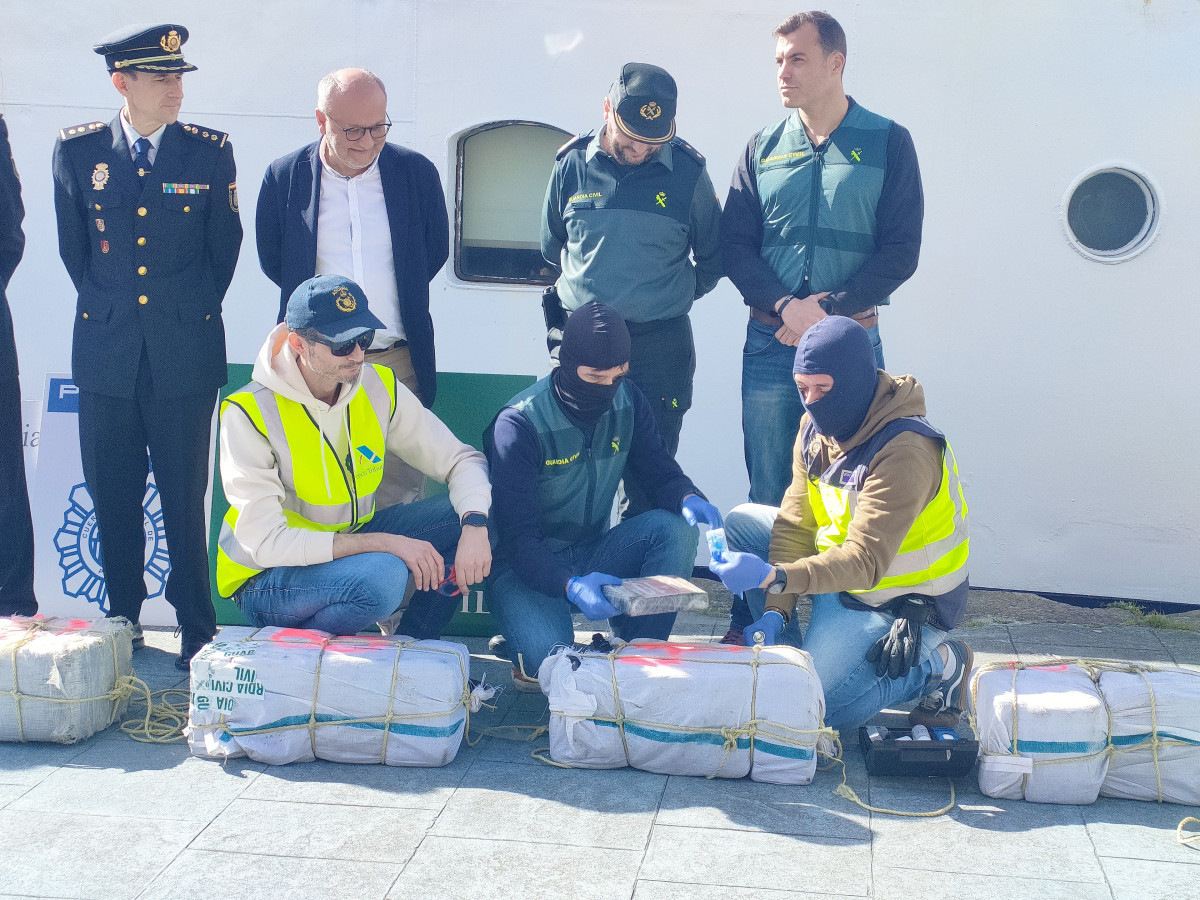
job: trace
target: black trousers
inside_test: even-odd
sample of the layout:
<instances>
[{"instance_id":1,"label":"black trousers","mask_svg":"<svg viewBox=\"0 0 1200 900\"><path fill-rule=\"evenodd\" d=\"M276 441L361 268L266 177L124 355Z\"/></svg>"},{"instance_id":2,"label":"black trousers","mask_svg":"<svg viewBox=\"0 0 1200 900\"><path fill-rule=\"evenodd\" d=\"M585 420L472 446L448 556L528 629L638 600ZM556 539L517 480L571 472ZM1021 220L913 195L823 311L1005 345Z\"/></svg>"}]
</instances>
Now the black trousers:
<instances>
[{"instance_id":1,"label":"black trousers","mask_svg":"<svg viewBox=\"0 0 1200 900\"><path fill-rule=\"evenodd\" d=\"M19 382L14 378L0 377L0 540L4 541L0 554L0 616L15 615L34 615L38 608L33 589L33 534L23 454L21 396Z\"/></svg>"},{"instance_id":2,"label":"black trousers","mask_svg":"<svg viewBox=\"0 0 1200 900\"><path fill-rule=\"evenodd\" d=\"M208 641L216 633L215 611L211 600L204 509L212 416L217 392L169 397L156 396L144 352L133 398L116 398L81 389L79 396L79 432L84 477L95 506L110 615L138 621L145 596L143 502L151 463L159 493L170 563L164 596L174 608L187 640Z\"/></svg>"},{"instance_id":3,"label":"black trousers","mask_svg":"<svg viewBox=\"0 0 1200 900\"><path fill-rule=\"evenodd\" d=\"M679 446L683 417L692 404L693 381L696 368L694 341L689 317L685 315L676 318L640 323L628 323L631 337L631 353L629 379L637 385L649 402L662 439L671 455L675 456ZM618 493L618 509L621 522L657 507L638 485L623 480Z\"/></svg>"}]
</instances>

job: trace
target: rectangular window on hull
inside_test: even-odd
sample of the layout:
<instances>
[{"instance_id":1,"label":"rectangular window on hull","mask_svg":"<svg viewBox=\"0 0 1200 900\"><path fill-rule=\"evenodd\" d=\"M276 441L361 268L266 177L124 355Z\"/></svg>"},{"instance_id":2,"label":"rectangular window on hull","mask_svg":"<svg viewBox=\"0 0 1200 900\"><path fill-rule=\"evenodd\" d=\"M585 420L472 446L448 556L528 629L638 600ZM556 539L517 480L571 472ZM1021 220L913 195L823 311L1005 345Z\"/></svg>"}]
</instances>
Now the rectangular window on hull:
<instances>
[{"instance_id":1,"label":"rectangular window on hull","mask_svg":"<svg viewBox=\"0 0 1200 900\"><path fill-rule=\"evenodd\" d=\"M458 141L455 228L455 274L465 281L546 285L554 283L558 270L543 259L540 249L541 209L557 150L571 135L555 127L529 122L498 122L480 126L463 134Z\"/></svg>"}]
</instances>

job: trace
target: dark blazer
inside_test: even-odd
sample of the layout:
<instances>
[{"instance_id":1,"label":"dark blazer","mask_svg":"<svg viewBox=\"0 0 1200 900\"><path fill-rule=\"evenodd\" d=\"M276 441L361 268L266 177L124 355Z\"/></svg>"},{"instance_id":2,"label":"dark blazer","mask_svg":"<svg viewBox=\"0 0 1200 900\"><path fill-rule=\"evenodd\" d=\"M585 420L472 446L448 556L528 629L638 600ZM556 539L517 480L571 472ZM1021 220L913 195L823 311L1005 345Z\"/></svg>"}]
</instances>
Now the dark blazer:
<instances>
[{"instance_id":1,"label":"dark blazer","mask_svg":"<svg viewBox=\"0 0 1200 900\"><path fill-rule=\"evenodd\" d=\"M227 379L221 304L233 275L243 235L237 205L233 151L224 133L174 122L164 130L151 175L141 186L118 115L111 124L93 123L62 130L55 145L53 164L60 255L78 291L72 358L73 377L79 388L118 398L132 398L144 343L155 395L164 398L217 390Z\"/></svg>"},{"instance_id":2,"label":"dark blazer","mask_svg":"<svg viewBox=\"0 0 1200 900\"><path fill-rule=\"evenodd\" d=\"M7 125L0 114L0 383L16 382L18 378L18 368L11 315L5 293L8 283L22 257L25 243L25 238L21 227L24 213L19 180L9 147Z\"/></svg>"},{"instance_id":3,"label":"dark blazer","mask_svg":"<svg viewBox=\"0 0 1200 900\"><path fill-rule=\"evenodd\" d=\"M388 142L380 153L379 164L388 214L401 317L419 386L420 399L427 408L432 406L436 391L436 369L433 327L429 311L429 283L446 262L449 251L449 223L439 175L432 162L417 152ZM321 172L318 141L270 163L264 177L257 202L256 227L260 264L265 274L280 288L280 303L277 321L283 321L288 300L295 287L316 273L316 241Z\"/></svg>"}]
</instances>

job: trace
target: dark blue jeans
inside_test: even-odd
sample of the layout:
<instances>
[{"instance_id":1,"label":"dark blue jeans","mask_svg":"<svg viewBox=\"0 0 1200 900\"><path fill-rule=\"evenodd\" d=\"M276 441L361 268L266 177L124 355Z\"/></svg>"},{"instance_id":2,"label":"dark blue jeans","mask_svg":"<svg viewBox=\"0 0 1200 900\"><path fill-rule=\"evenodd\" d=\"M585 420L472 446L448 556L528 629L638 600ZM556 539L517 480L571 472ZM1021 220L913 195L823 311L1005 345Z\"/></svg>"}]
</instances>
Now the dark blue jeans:
<instances>
[{"instance_id":1,"label":"dark blue jeans","mask_svg":"<svg viewBox=\"0 0 1200 900\"><path fill-rule=\"evenodd\" d=\"M267 570L248 581L233 597L252 625L314 629L336 634L355 634L394 612L402 603L410 572L404 561L389 553L374 552L348 556L309 566L282 566ZM360 529L360 533L390 533L430 542L442 556L447 566L452 565L460 533L459 519L446 495L405 504L399 504L380 511ZM421 639L437 639L462 601L459 596L445 596L435 591L415 591L396 632Z\"/></svg>"},{"instance_id":2,"label":"dark blue jeans","mask_svg":"<svg viewBox=\"0 0 1200 900\"><path fill-rule=\"evenodd\" d=\"M598 539L569 547L559 553L575 575L601 572L622 578L652 575L691 576L698 540L698 529L687 524L680 514L654 509L619 524ZM518 661L528 675L535 676L542 661L556 645L571 645L574 640L572 614L578 610L562 595L552 597L529 588L504 560L496 562L486 595L490 609L499 617L514 662ZM667 640L677 614L669 613L634 617L619 615L608 620L614 634L625 641L638 637Z\"/></svg>"},{"instance_id":3,"label":"dark blue jeans","mask_svg":"<svg viewBox=\"0 0 1200 900\"><path fill-rule=\"evenodd\" d=\"M866 661L866 654L878 639L889 632L896 618L885 611L854 609L844 606L838 593L811 594L812 610L807 634L802 636L794 617L785 628L780 642L804 648L810 655L823 687L826 703L825 724L844 732L865 723L882 709L920 697L939 683L943 668L941 657L936 648L946 637L946 632L927 624L923 627L920 660L903 678L877 677L874 664ZM729 549L752 553L766 560L771 532L778 508L744 503L730 512L724 522ZM760 588L744 593L750 615L757 619L765 612L765 594Z\"/></svg>"},{"instance_id":4,"label":"dark blue jeans","mask_svg":"<svg viewBox=\"0 0 1200 900\"><path fill-rule=\"evenodd\" d=\"M792 374L796 350L777 341L771 326L749 319L743 353L742 397L743 405L744 454L750 483L749 500L754 503L778 507L793 477L792 464L795 442L804 408ZM731 615L731 627L743 629L753 621L744 598L736 596ZM878 326L868 328L878 367L884 369L884 360Z\"/></svg>"}]
</instances>

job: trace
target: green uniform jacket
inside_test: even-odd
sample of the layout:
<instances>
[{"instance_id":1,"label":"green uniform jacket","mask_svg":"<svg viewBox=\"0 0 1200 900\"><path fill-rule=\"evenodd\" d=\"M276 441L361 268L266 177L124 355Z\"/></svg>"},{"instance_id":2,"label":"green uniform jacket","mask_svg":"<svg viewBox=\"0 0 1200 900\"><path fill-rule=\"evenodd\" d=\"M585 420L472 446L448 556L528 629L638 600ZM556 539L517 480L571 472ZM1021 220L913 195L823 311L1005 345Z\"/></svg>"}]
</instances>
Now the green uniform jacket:
<instances>
[{"instance_id":1,"label":"green uniform jacket","mask_svg":"<svg viewBox=\"0 0 1200 900\"><path fill-rule=\"evenodd\" d=\"M695 299L710 291L721 278L720 239L720 205L700 154L676 137L644 164L624 167L600 148L600 139L591 134L575 138L561 149L548 186L542 220L542 256L563 270L556 286L563 308L569 312L593 300L613 306L627 322L649 322L686 315Z\"/></svg>"}]
</instances>

